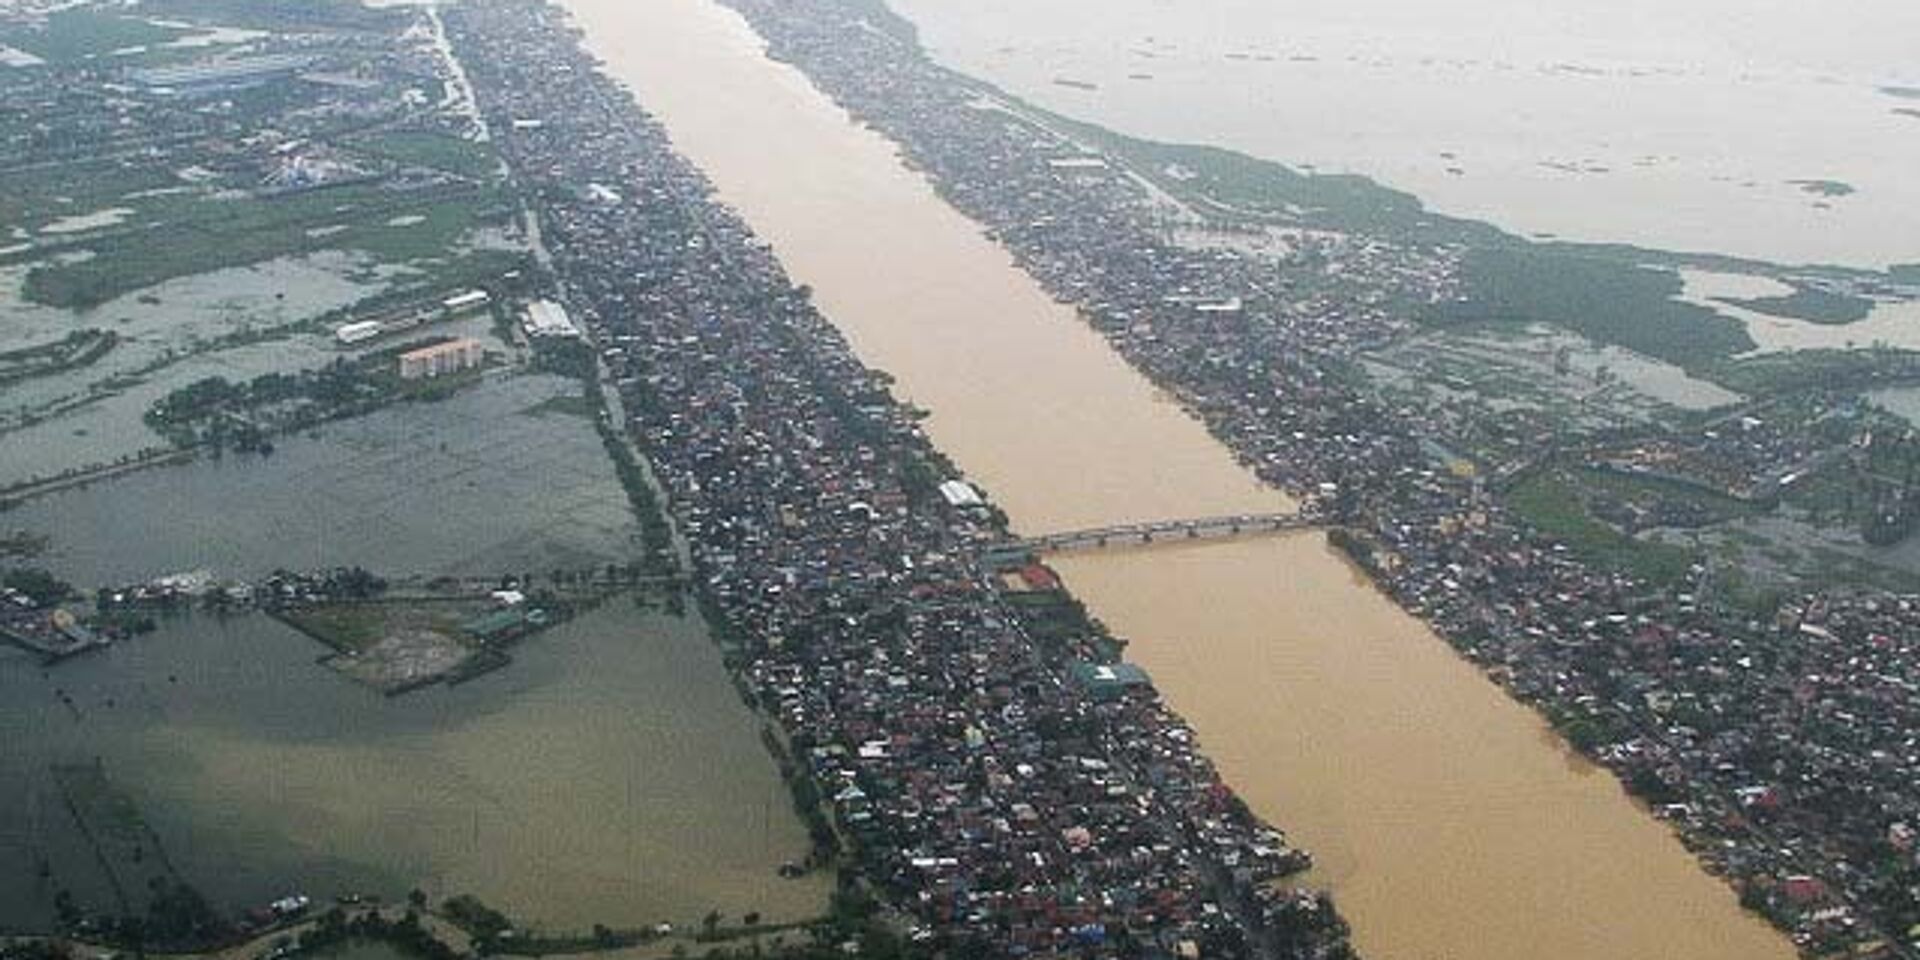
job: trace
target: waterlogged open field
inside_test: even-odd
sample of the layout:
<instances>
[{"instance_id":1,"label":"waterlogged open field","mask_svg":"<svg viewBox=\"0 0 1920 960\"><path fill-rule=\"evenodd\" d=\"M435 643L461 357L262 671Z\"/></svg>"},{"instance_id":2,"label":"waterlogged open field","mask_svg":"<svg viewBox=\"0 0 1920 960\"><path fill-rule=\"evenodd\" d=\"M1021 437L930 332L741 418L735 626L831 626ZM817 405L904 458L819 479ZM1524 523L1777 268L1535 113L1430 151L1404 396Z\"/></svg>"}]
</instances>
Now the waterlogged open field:
<instances>
[{"instance_id":1,"label":"waterlogged open field","mask_svg":"<svg viewBox=\"0 0 1920 960\"><path fill-rule=\"evenodd\" d=\"M164 619L159 631L51 670L8 649L0 659L0 851L0 925L47 923L57 889L70 889L91 907L110 908L111 889L51 781L55 764L101 762L111 783L134 800L180 874L226 907L254 906L289 892L474 893L520 920L563 931L667 921L690 927L709 909L796 920L823 908L822 880L780 880L775 871L809 846L749 713L740 703L701 622L638 611L623 595L516 648L511 666L466 683L386 699L317 663L329 650L262 614ZM634 555L637 527L573 380L541 374L498 375L445 401L386 409L283 440L271 456L228 454L48 496L7 514L10 527L47 532L52 545L39 562L82 585L123 582L197 568L232 577L358 563L385 574L485 574L591 568ZM43 857L53 873L43 882L32 872Z\"/></svg>"},{"instance_id":2,"label":"waterlogged open field","mask_svg":"<svg viewBox=\"0 0 1920 960\"><path fill-rule=\"evenodd\" d=\"M46 496L7 514L9 527L45 533L52 541L41 562L72 581L90 585L132 582L178 571L206 569L225 577L256 577L274 570L357 564L386 575L497 575L603 566L632 553L638 530L591 421L553 401L579 393L579 383L550 375L493 375L479 386L439 402L401 405L283 440L271 456L230 454L177 467L157 468L107 483Z\"/></svg>"},{"instance_id":3,"label":"waterlogged open field","mask_svg":"<svg viewBox=\"0 0 1920 960\"><path fill-rule=\"evenodd\" d=\"M515 647L513 664L463 683L387 699L316 662L330 651L262 613L163 617L157 630L52 668L6 646L0 655L0 928L50 926L61 890L88 912L121 913L123 885L162 860L230 915L289 894L473 894L530 928L562 933L669 922L692 929L709 910L782 922L822 912L827 880L777 876L811 847L760 736L701 620L652 613L617 595ZM165 10L198 23L158 23L114 11L62 11L46 29L0 29L0 83L12 109L0 122L11 155L0 156L0 332L12 371L0 388L0 486L122 459L166 442L141 419L158 398L209 376L236 381L317 368L424 335L473 336L508 354L484 312L347 350L333 341L333 323L381 295L431 302L463 288L499 285L526 247L460 75L431 17L371 12L355 3L266 6L226 0L173 0ZM200 569L225 579L354 564L388 575L552 576L637 558L639 529L576 380L512 366L467 376L464 390L273 438L270 454L213 454L39 497L7 512L4 527L45 536L38 563L85 590ZM66 105L70 91L31 72L104 59L123 67L185 62L229 44L271 45L291 31L315 78L227 93L218 110L223 133L255 138L215 157L202 151L199 101ZM96 849L67 804L94 830L151 837L139 852ZM24 128L34 111L75 121L70 138L51 145ZM105 347L31 368L74 335ZM329 56L359 77L328 76Z\"/></svg>"},{"instance_id":4,"label":"waterlogged open field","mask_svg":"<svg viewBox=\"0 0 1920 960\"><path fill-rule=\"evenodd\" d=\"M710 909L782 920L812 916L825 905L821 880L778 878L779 864L803 857L809 844L758 737L758 723L739 702L699 621L646 614L619 598L516 649L515 665L464 684L386 699L315 663L317 644L262 615L170 619L158 632L45 673L26 657L0 649L0 832L0 926L36 926L50 921L55 891L68 888L89 907L106 908L111 895L92 852L57 798L51 765L99 761L111 783L134 800L179 874L223 907L255 906L297 890L319 897L354 891L401 897L416 885L434 894L472 893L516 918L555 931L584 931L596 922L630 927L664 920L691 927ZM43 881L33 871L43 856L52 870Z\"/></svg>"}]
</instances>

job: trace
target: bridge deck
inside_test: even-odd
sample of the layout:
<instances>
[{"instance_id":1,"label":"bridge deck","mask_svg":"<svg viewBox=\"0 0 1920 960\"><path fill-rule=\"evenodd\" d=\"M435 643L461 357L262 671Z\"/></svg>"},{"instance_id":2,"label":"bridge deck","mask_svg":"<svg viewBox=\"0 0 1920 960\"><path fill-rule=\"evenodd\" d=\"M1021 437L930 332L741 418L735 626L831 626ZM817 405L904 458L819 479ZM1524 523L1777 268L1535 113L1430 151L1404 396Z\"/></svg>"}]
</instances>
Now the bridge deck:
<instances>
[{"instance_id":1,"label":"bridge deck","mask_svg":"<svg viewBox=\"0 0 1920 960\"><path fill-rule=\"evenodd\" d=\"M1301 513L1267 513L1168 520L1116 525L1061 532L1025 538L1007 544L1006 548L1041 553L1124 545L1133 545L1201 539L1219 539L1313 528L1320 525L1319 518Z\"/></svg>"}]
</instances>

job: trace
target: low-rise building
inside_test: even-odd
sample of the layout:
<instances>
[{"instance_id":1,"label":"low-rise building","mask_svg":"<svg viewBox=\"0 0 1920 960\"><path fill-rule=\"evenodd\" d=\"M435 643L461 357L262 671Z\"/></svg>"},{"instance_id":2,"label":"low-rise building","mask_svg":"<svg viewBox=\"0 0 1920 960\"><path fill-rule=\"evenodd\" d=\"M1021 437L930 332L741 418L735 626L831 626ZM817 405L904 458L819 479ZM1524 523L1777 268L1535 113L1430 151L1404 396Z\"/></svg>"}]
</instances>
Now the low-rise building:
<instances>
[{"instance_id":1,"label":"low-rise building","mask_svg":"<svg viewBox=\"0 0 1920 960\"><path fill-rule=\"evenodd\" d=\"M461 338L405 352L399 356L399 376L409 380L443 376L479 366L484 359L484 348L480 342L471 338Z\"/></svg>"},{"instance_id":2,"label":"low-rise building","mask_svg":"<svg viewBox=\"0 0 1920 960\"><path fill-rule=\"evenodd\" d=\"M358 344L380 336L384 331L382 322L377 320L365 320L344 324L334 330L337 344L344 346Z\"/></svg>"},{"instance_id":3,"label":"low-rise building","mask_svg":"<svg viewBox=\"0 0 1920 960\"><path fill-rule=\"evenodd\" d=\"M530 302L522 326L529 337L560 337L571 338L579 336L579 332L564 307L555 301L542 299Z\"/></svg>"},{"instance_id":4,"label":"low-rise building","mask_svg":"<svg viewBox=\"0 0 1920 960\"><path fill-rule=\"evenodd\" d=\"M486 307L491 303L491 296L486 290L474 289L450 296L441 301L441 305L447 316L457 316Z\"/></svg>"},{"instance_id":5,"label":"low-rise building","mask_svg":"<svg viewBox=\"0 0 1920 960\"><path fill-rule=\"evenodd\" d=\"M200 96L248 88L291 77L313 62L306 56L291 53L207 60L181 65L136 69L128 72L129 79L148 92L186 96Z\"/></svg>"}]
</instances>

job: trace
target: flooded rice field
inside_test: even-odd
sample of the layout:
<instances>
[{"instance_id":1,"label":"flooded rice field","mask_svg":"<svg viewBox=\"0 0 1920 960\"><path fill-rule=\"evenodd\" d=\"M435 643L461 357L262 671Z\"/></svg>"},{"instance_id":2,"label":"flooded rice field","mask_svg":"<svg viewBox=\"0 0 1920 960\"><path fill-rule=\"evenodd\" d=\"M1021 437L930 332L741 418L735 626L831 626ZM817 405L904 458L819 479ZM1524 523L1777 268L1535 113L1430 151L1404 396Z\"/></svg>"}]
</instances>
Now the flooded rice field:
<instances>
[{"instance_id":1,"label":"flooded rice field","mask_svg":"<svg viewBox=\"0 0 1920 960\"><path fill-rule=\"evenodd\" d=\"M159 631L47 671L18 652L0 652L0 843L0 926L48 923L59 888L102 908L110 892L93 853L62 806L50 772L56 764L99 764L110 783L133 799L179 875L225 907L253 907L298 890L317 897L360 891L397 899L416 886L438 896L467 892L523 921L560 931L665 921L691 926L710 909L791 919L814 915L825 901L822 880L778 878L779 864L802 857L809 845L758 737L758 723L739 701L700 622L645 613L618 598L517 648L513 666L466 683L387 699L317 664L320 646L265 616L190 616L166 621ZM44 858L52 871L44 881L31 868Z\"/></svg>"}]
</instances>

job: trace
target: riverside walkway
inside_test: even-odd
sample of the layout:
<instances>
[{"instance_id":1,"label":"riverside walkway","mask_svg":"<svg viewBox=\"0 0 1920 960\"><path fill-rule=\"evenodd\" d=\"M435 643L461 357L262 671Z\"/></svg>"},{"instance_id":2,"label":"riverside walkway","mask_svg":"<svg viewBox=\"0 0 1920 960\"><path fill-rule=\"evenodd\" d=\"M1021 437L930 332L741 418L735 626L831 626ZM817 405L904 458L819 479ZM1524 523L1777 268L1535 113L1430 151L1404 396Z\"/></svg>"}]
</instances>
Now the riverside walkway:
<instances>
[{"instance_id":1,"label":"riverside walkway","mask_svg":"<svg viewBox=\"0 0 1920 960\"><path fill-rule=\"evenodd\" d=\"M1119 546L1132 546L1206 539L1227 539L1316 528L1323 524L1319 516L1306 512L1232 515L1120 524L1040 535L1012 541L997 549L1041 554Z\"/></svg>"}]
</instances>

